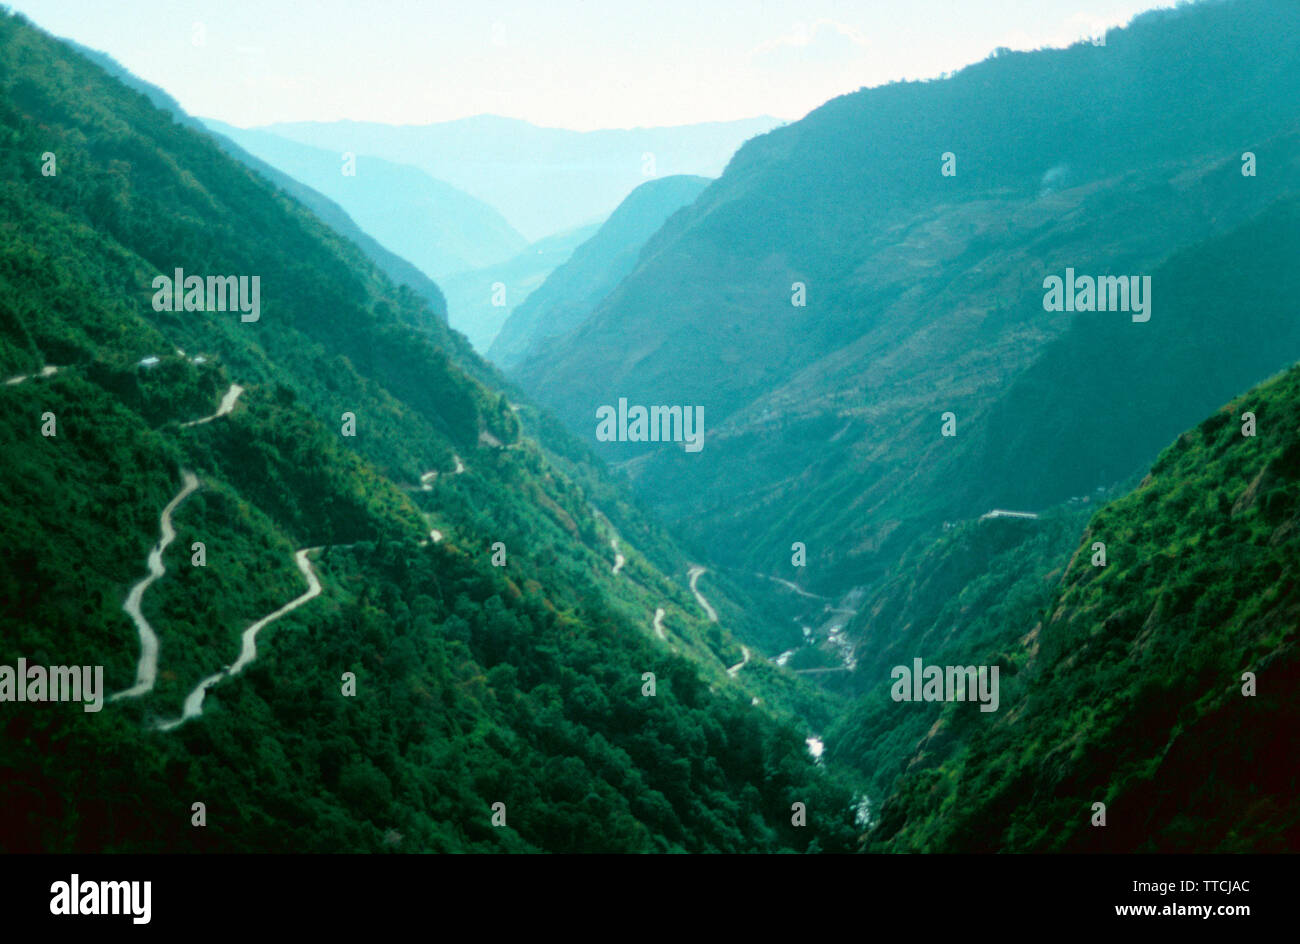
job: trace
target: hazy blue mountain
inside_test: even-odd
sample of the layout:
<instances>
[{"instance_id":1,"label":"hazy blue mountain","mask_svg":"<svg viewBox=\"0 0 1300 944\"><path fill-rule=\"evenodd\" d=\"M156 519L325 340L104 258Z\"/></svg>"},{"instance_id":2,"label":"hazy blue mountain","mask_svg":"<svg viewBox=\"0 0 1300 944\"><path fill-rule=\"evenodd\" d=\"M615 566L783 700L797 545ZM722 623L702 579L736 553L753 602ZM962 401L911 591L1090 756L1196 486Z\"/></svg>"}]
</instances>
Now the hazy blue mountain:
<instances>
[{"instance_id":1,"label":"hazy blue mountain","mask_svg":"<svg viewBox=\"0 0 1300 944\"><path fill-rule=\"evenodd\" d=\"M1175 310L1184 282L1178 269L1159 270L1150 323L1134 323L1128 313L1047 311L1043 280L1050 275L1152 275L1171 254L1247 223L1300 186L1300 62L1292 39L1300 30L1300 6L1281 0L1236 0L1147 13L1097 46L998 55L940 81L900 83L847 95L742 147L721 178L649 240L638 266L583 323L519 369L518 380L592 443L595 408L623 395L633 404L701 404L708 428L702 453L638 443L598 444L607 460L625 463L650 501L716 556L746 570L773 573L832 591L873 581L927 528L981 514L996 501L1047 505L1131 476L1178 429L1299 355L1288 309L1237 314L1216 305L1193 338ZM1135 423L1095 408L1094 392L1119 405L1127 385L1144 391L1131 411L1160 421ZM1149 354L1158 335L1179 352L1153 371ZM807 542L809 567L789 567L793 541ZM1246 151L1258 161L1257 176L1242 175ZM940 435L947 412L955 414L955 437ZM954 154L956 177L941 173L948 153ZM1112 422L1124 435L1092 433ZM797 282L804 287L806 306L795 306Z\"/></svg>"},{"instance_id":2,"label":"hazy blue mountain","mask_svg":"<svg viewBox=\"0 0 1300 944\"><path fill-rule=\"evenodd\" d=\"M694 201L711 181L703 177L677 176L648 181L632 192L591 238L584 243L511 313L488 352L489 357L504 368L512 368L526 358L533 347L577 327L612 289L636 266L642 247L672 213Z\"/></svg>"},{"instance_id":3,"label":"hazy blue mountain","mask_svg":"<svg viewBox=\"0 0 1300 944\"><path fill-rule=\"evenodd\" d=\"M365 122L283 123L266 126L262 129L302 143L334 151L350 150L416 166L489 203L530 239L537 239L606 218L631 191L649 178L676 175L718 176L742 142L782 124L781 120L769 117L671 127L604 130L585 132L540 127L521 120L485 115L423 126L396 126Z\"/></svg>"},{"instance_id":4,"label":"hazy blue mountain","mask_svg":"<svg viewBox=\"0 0 1300 944\"><path fill-rule=\"evenodd\" d=\"M493 207L413 166L382 160L358 149L328 150L307 146L263 131L239 129L218 121L203 119L207 125L285 173L337 201L367 233L434 279L500 262L521 252L528 243ZM355 154L355 176L344 175L343 151Z\"/></svg>"},{"instance_id":5,"label":"hazy blue mountain","mask_svg":"<svg viewBox=\"0 0 1300 944\"><path fill-rule=\"evenodd\" d=\"M442 284L448 300L450 324L465 335L478 352L486 353L509 316L555 269L569 258L573 251L600 228L598 222L537 241L516 256L498 264L448 277Z\"/></svg>"},{"instance_id":6,"label":"hazy blue mountain","mask_svg":"<svg viewBox=\"0 0 1300 944\"><path fill-rule=\"evenodd\" d=\"M396 284L409 287L428 302L431 310L445 321L447 316L446 300L438 286L414 265L385 248L358 226L339 205L324 195L254 156L225 136L214 131L201 121L187 114L173 98L161 89L137 77L106 54L66 39L66 43L129 87L145 95L155 107L172 114L179 123L212 136L227 153L296 199L337 232L354 243Z\"/></svg>"}]
</instances>

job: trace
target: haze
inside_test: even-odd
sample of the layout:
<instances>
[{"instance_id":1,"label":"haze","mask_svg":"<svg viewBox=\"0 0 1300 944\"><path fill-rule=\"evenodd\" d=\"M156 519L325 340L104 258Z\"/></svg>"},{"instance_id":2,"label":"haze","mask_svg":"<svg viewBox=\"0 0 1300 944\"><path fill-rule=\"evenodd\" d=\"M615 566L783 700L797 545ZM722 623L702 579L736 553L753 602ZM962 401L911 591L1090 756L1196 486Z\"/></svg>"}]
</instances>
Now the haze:
<instances>
[{"instance_id":1,"label":"haze","mask_svg":"<svg viewBox=\"0 0 1300 944\"><path fill-rule=\"evenodd\" d=\"M902 78L932 77L984 58L997 45L1020 49L1067 44L1159 4L1146 0L795 0L592 4L579 1L402 4L388 0L362 4L332 0L307 4L285 0L133 0L129 2L22 0L10 6L50 32L107 52L142 78L170 91L187 111L246 127L280 121L355 119L400 124L424 124L489 113L577 130L673 125L771 115L792 121L836 95Z\"/></svg>"}]
</instances>

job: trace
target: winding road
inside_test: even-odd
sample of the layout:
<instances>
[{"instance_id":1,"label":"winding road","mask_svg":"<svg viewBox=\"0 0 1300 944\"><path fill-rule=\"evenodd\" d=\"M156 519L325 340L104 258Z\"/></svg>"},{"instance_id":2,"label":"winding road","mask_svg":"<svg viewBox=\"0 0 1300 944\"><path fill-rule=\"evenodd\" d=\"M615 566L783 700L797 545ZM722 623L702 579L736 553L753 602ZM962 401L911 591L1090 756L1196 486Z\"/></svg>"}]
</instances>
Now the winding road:
<instances>
[{"instance_id":1,"label":"winding road","mask_svg":"<svg viewBox=\"0 0 1300 944\"><path fill-rule=\"evenodd\" d=\"M184 428L205 424L230 413L238 399L245 389L233 382L222 398L217 411L212 415L180 424Z\"/></svg>"},{"instance_id":2,"label":"winding road","mask_svg":"<svg viewBox=\"0 0 1300 944\"><path fill-rule=\"evenodd\" d=\"M237 660L225 669L201 681L185 700L181 717L172 721L158 723L157 728L161 731L171 731L193 718L201 716L203 703L207 690L226 678L235 676L257 656L256 635L269 624L281 618L320 594L321 585L307 557L308 553L319 548L304 548L295 553L295 562L308 583L308 591L248 627L242 635L241 651Z\"/></svg>"},{"instance_id":3,"label":"winding road","mask_svg":"<svg viewBox=\"0 0 1300 944\"><path fill-rule=\"evenodd\" d=\"M420 486L423 491L431 491L433 482L440 473L436 470L432 470L424 473L420 476ZM467 469L458 455L453 454L455 466L451 474L463 474Z\"/></svg>"},{"instance_id":4,"label":"winding road","mask_svg":"<svg viewBox=\"0 0 1300 944\"><path fill-rule=\"evenodd\" d=\"M700 592L697 587L697 583L700 576L707 572L705 568L698 566L693 566L688 570L688 575L690 582L690 588L697 601L705 611L708 617L711 622L718 622L718 617L716 612Z\"/></svg>"},{"instance_id":5,"label":"winding road","mask_svg":"<svg viewBox=\"0 0 1300 944\"><path fill-rule=\"evenodd\" d=\"M137 697L151 691L156 681L159 645L157 635L141 612L141 604L144 592L166 572L161 556L176 535L170 518L181 502L199 487L199 481L192 471L182 470L183 487L160 514L160 542L150 551L147 559L148 575L132 587L123 606L136 625L140 640L141 650L135 685L110 697L109 702L128 697ZM243 390L240 385L232 383L213 415L182 424L186 427L202 424L230 413ZM41 371L41 376L49 376L57 372L58 368L48 366ZM11 378L7 383L18 383L27 378Z\"/></svg>"},{"instance_id":6,"label":"winding road","mask_svg":"<svg viewBox=\"0 0 1300 944\"><path fill-rule=\"evenodd\" d=\"M688 571L691 591L711 622L718 622L717 613L701 593L698 588L698 578L707 572L705 568L692 565ZM748 664L751 658L751 653L747 646L742 645L742 661L726 670L729 676L734 678L742 668ZM662 621L664 614L664 608L658 608L655 613L653 626L659 638L663 639L667 638L662 626Z\"/></svg>"},{"instance_id":7,"label":"winding road","mask_svg":"<svg viewBox=\"0 0 1300 944\"><path fill-rule=\"evenodd\" d=\"M197 476L190 470L182 469L182 488L163 509L159 517L160 540L150 551L147 558L148 575L132 586L122 607L136 625L141 647L136 683L130 688L109 697L110 702L129 697L136 697L149 693L156 684L159 649L157 634L142 613L141 605L145 591L166 572L162 556L176 536L171 517L181 503L201 486ZM223 678L237 674L256 657L256 635L263 628L319 594L321 586L306 557L311 548L298 551L294 559L308 581L308 590L302 595L246 629L243 635L240 655L234 664L206 679L186 698L182 718L156 726L162 730L171 730L188 720L201 714L204 692ZM183 428L201 425L230 413L244 390L240 385L232 383L212 415L181 424ZM45 367L40 376L50 376L59 368ZM7 383L21 383L26 377L11 378Z\"/></svg>"},{"instance_id":8,"label":"winding road","mask_svg":"<svg viewBox=\"0 0 1300 944\"><path fill-rule=\"evenodd\" d=\"M151 691L156 681L159 644L157 635L141 612L141 603L145 590L166 572L161 556L176 535L170 518L181 502L199 487L199 481L192 471L182 470L183 487L164 508L160 516L160 542L150 550L147 560L148 575L132 587L122 608L130 615L138 630L141 648L135 686L109 697L110 702L127 697L137 697Z\"/></svg>"},{"instance_id":9,"label":"winding road","mask_svg":"<svg viewBox=\"0 0 1300 944\"><path fill-rule=\"evenodd\" d=\"M799 595L803 597L811 599L823 600L827 598L807 591L790 581L775 576L760 574L755 576L765 577L769 580L779 584Z\"/></svg>"}]
</instances>

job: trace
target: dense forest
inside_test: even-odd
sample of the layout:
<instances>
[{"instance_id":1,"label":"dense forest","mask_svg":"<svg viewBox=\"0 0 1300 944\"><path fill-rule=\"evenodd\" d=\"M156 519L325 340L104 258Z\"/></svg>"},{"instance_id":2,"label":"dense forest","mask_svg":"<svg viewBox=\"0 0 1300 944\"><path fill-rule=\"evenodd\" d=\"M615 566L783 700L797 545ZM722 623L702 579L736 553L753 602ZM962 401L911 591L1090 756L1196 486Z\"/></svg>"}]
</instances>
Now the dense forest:
<instances>
[{"instance_id":1,"label":"dense forest","mask_svg":"<svg viewBox=\"0 0 1300 944\"><path fill-rule=\"evenodd\" d=\"M900 83L845 96L743 147L719 181L673 177L642 188L515 314L567 330L501 374L449 326L442 290L362 232L338 205L217 136L105 56L53 39L14 14L0 17L0 664L103 666L106 704L0 702L0 852L1241 852L1300 848L1296 623L1300 613L1300 272L1300 97L1261 109L1255 90L1300 90L1300 62L1284 41L1300 12L1276 0L1241 0L1149 14L1109 36L1109 61L1089 47L996 56L940 82ZM710 419L708 461L683 466L683 450L612 455L582 438L610 383L635 401L703 403ZM1058 317L1041 305L1041 275L1069 262L1151 275L1155 317ZM919 657L932 664L996 666L1002 683L996 712L961 699L899 703L890 670ZM236 310L155 310L154 279L175 273L258 278L261 317L245 323ZM962 174L944 180L931 158L957 147ZM938 434L946 409L957 410L959 435ZM806 309L791 305L792 282L810 289ZM1248 146L1268 173L1241 173Z\"/></svg>"},{"instance_id":2,"label":"dense forest","mask_svg":"<svg viewBox=\"0 0 1300 944\"><path fill-rule=\"evenodd\" d=\"M1094 514L1037 622L1020 621L1025 637L1004 649L1002 706L994 720L951 703L914 748L870 836L872 848L920 851L1287 851L1300 845L1300 818L1295 803L1300 723L1295 696L1300 677L1296 632L1300 506L1300 368L1294 368L1228 403L1164 451L1137 488ZM1094 822L1096 803L1105 804L1105 829ZM1098 545L1104 545L1106 563L1098 565Z\"/></svg>"},{"instance_id":3,"label":"dense forest","mask_svg":"<svg viewBox=\"0 0 1300 944\"><path fill-rule=\"evenodd\" d=\"M967 851L1236 851L1295 847L1297 814L1281 798L1295 795L1294 673L1293 521L1300 483L1295 465L1298 368L1223 405L1127 482L1048 507L1035 520L971 520L920 539L872 591L849 627L861 657L852 682L860 695L828 733L828 755L866 775L879 816L868 837L869 849ZM994 419L1006 435L1036 442L1022 488L1044 496L1077 473L1068 455L1086 444L1120 468L1133 466L1132 444L1152 428L1169 428L1159 391L1175 376L1206 360L1203 376L1246 390L1276 354L1261 338L1294 338L1296 273L1286 262L1300 249L1300 213L1288 199L1228 233L1171 256L1153 276L1166 287L1164 325L1123 344L1116 325L1069 331L1020 382L1021 413ZM936 663L998 665L1003 684L997 715L982 714L965 704L898 704L889 697L888 671L920 652ZM1081 444L1050 435L1053 417L1073 401L1097 413ZM1089 826L1093 801L1112 809L1107 830ZM1242 697L1244 671L1259 673L1259 695ZM1093 566L1097 540L1105 545L1105 566ZM1266 692L1258 665L1271 666Z\"/></svg>"},{"instance_id":4,"label":"dense forest","mask_svg":"<svg viewBox=\"0 0 1300 944\"><path fill-rule=\"evenodd\" d=\"M0 662L103 665L109 693L130 688L141 643L123 604L159 538L159 515L192 471L200 486L174 508L175 538L160 557L166 572L143 593L142 613L159 636L158 678L151 691L84 713L78 705L5 705L0 721L0 849L61 851L849 850L857 844L851 781L808 756L801 719L829 711L823 694L772 671L728 676L747 617L719 581L708 588L722 621L705 619L686 586L687 557L573 439L513 393L412 290L395 286L358 250L275 185L230 158L216 142L14 15L0 18L0 374L26 378L1 386ZM261 277L261 319L247 324L233 312L154 312L152 278L174 271ZM234 661L243 629L303 593L297 550L304 549L323 591L261 633L254 662L208 690L201 717L164 732L197 682ZM244 388L230 413L208 423L184 425L211 413L233 383ZM609 541L617 534L628 565L614 575ZM649 625L656 606L667 609L665 641ZM206 826L191 825L193 803L206 804ZM206 545L206 564L193 566L193 543ZM794 803L806 804L806 826L791 814Z\"/></svg>"},{"instance_id":5,"label":"dense forest","mask_svg":"<svg viewBox=\"0 0 1300 944\"><path fill-rule=\"evenodd\" d=\"M722 176L645 243L636 268L575 327L516 370L520 385L591 441L590 411L610 387L638 402L700 403L710 419L709 461L646 443L631 470L643 501L723 566L781 576L819 594L881 581L911 545L947 520L969 519L995 507L1041 509L1122 481L1146 467L1171 439L1235 395L1300 358L1295 323L1229 301L1244 283L1288 299L1295 267L1269 248L1263 224L1258 263L1213 270L1222 281L1200 311L1188 304L1180 271L1154 276L1171 255L1230 233L1300 192L1300 58L1294 54L1300 8L1293 0L1229 0L1152 10L1107 33L1104 44L1000 53L939 79L893 82L844 94L741 147ZM1043 279L1070 266L1085 273L1153 275L1154 313L1147 324L1099 311L1089 318L1043 310ZM790 568L788 548L795 535L808 546L809 567ZM629 446L592 443L609 462L624 462ZM956 436L937 435L946 411L957 416ZM1257 172L1242 173L1247 154Z\"/></svg>"}]
</instances>

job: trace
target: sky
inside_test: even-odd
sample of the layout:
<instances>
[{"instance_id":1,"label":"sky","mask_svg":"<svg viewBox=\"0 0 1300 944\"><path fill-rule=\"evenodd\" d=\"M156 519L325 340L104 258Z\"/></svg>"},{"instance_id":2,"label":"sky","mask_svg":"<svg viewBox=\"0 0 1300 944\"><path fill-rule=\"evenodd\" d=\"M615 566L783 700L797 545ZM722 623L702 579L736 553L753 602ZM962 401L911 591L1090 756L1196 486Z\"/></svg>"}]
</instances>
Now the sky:
<instances>
[{"instance_id":1,"label":"sky","mask_svg":"<svg viewBox=\"0 0 1300 944\"><path fill-rule=\"evenodd\" d=\"M1155 6L1171 6L1169 0L580 0L82 0L8 0L7 5L48 31L108 53L133 73L170 93L189 113L247 127L282 121L364 120L398 124L424 124L483 114L504 115L546 126L581 130L673 125L768 115L792 121L839 94L904 78L930 78L983 59L998 45L1018 49L1068 45Z\"/></svg>"}]
</instances>

